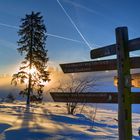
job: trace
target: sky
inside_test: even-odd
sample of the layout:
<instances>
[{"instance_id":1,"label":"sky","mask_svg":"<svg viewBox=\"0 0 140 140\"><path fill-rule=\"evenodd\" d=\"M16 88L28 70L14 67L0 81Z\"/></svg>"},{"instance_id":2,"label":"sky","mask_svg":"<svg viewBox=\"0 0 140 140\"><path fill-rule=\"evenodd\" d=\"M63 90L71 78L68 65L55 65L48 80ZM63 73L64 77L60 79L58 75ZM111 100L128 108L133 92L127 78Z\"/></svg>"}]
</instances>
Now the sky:
<instances>
[{"instance_id":1,"label":"sky","mask_svg":"<svg viewBox=\"0 0 140 140\"><path fill-rule=\"evenodd\" d=\"M46 48L48 51L49 65L54 65L58 66L58 64L62 63L82 61L90 61L90 50L99 47L101 47L115 43L115 28L123 26L127 26L129 31L129 39L140 37L140 7L139 9L140 1L138 0L88 0L26 0L1 0L0 3L0 74L13 74L17 70L20 63L23 60L24 56L20 56L17 51L18 46L17 43L19 37L17 33L21 24L21 18L25 18L25 14L29 14L33 11L40 12L44 19L44 22L46 26L48 35L46 43ZM140 51L136 51L131 55L136 56L140 55Z\"/></svg>"}]
</instances>

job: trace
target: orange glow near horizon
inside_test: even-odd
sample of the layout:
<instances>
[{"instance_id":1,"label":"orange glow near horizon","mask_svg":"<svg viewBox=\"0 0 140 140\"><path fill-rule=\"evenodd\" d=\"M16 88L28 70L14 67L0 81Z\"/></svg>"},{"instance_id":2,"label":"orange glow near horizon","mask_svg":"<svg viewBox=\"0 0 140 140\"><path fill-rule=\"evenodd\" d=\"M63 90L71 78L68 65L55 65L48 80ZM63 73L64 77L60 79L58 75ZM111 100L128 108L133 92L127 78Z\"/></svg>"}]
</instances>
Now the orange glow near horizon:
<instances>
[{"instance_id":1,"label":"orange glow near horizon","mask_svg":"<svg viewBox=\"0 0 140 140\"><path fill-rule=\"evenodd\" d=\"M50 81L43 82L41 79L40 83L41 82L40 84L45 86L45 90L47 88L52 88L56 86L56 83L61 76L60 75L59 71L56 70L58 69L50 67L48 70L50 73L49 78L52 80ZM13 85L11 85L12 75L12 74L7 75L1 74L0 81L0 87L11 87L11 88L15 86ZM26 71L28 75L30 73L35 76L38 72L36 68L35 69L34 65L30 71L28 68L25 69L25 73ZM17 87L20 88L25 88L23 87L28 86L28 82L29 82L28 78L26 79L24 79L24 83L22 84L18 84ZM16 69L13 73L12 71L13 75L14 73L18 73L19 72L19 68L17 71ZM22 65L18 66L18 69L20 66Z\"/></svg>"},{"instance_id":2,"label":"orange glow near horizon","mask_svg":"<svg viewBox=\"0 0 140 140\"><path fill-rule=\"evenodd\" d=\"M9 77L3 77L1 78L0 79L0 86L11 85L11 79L13 78Z\"/></svg>"}]
</instances>

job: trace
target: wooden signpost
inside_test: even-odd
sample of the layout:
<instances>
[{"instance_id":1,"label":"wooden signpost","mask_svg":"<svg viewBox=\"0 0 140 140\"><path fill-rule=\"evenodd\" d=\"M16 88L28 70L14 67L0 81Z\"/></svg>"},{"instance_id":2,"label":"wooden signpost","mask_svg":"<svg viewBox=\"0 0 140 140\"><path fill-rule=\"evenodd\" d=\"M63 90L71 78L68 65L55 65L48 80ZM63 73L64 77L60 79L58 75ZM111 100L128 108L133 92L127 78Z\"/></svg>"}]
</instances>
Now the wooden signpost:
<instances>
[{"instance_id":1,"label":"wooden signpost","mask_svg":"<svg viewBox=\"0 0 140 140\"><path fill-rule=\"evenodd\" d=\"M126 27L122 27L124 28L117 28L116 31L116 45L117 59L118 77L118 119L119 135L119 139L122 140L131 140L132 138L132 118L131 113L131 84L130 67L129 51L128 46L128 31Z\"/></svg>"},{"instance_id":2,"label":"wooden signpost","mask_svg":"<svg viewBox=\"0 0 140 140\"><path fill-rule=\"evenodd\" d=\"M50 93L52 97L55 102L69 102L86 103L111 103L115 104L118 103L118 93L114 92L85 92L79 93L63 92L52 92ZM131 95L131 100L132 98L131 103L134 104L140 104L140 93L136 92L133 92Z\"/></svg>"},{"instance_id":3,"label":"wooden signpost","mask_svg":"<svg viewBox=\"0 0 140 140\"><path fill-rule=\"evenodd\" d=\"M70 102L85 103L117 103L118 101L117 97L117 93L113 92L112 93L106 92L107 93L103 92L90 92L80 93L76 93L64 92L66 93L60 92L53 92L51 93L50 93L54 101L59 102Z\"/></svg>"},{"instance_id":4,"label":"wooden signpost","mask_svg":"<svg viewBox=\"0 0 140 140\"><path fill-rule=\"evenodd\" d=\"M64 64L60 64L61 67L64 73L71 73L86 72L104 71L107 70L116 70L117 68L117 60L115 59L111 59L107 60L93 61L80 62L72 63ZM133 57L131 58L130 59L130 65L132 69L136 68L140 68L140 57Z\"/></svg>"},{"instance_id":5,"label":"wooden signpost","mask_svg":"<svg viewBox=\"0 0 140 140\"><path fill-rule=\"evenodd\" d=\"M90 55L92 59L99 58L107 56L114 55L116 54L116 45L118 44L113 44L111 45L110 45L103 47L92 50L91 49ZM140 50L139 45L140 47L140 38L136 38L136 39L129 40L128 43L128 47L129 51L133 51Z\"/></svg>"},{"instance_id":6,"label":"wooden signpost","mask_svg":"<svg viewBox=\"0 0 140 140\"><path fill-rule=\"evenodd\" d=\"M116 44L111 45L97 49L92 50L91 53L91 58L93 59L108 56L117 54L117 59L105 60L97 61L81 62L65 64L60 64L61 67L64 72L64 73L85 72L103 71L106 70L117 70L118 72L118 93L119 94L112 95L110 92L110 100L107 99L109 99L108 95L105 94L107 93L97 94L96 96L93 94L92 100L89 101L97 102L96 98L94 101L95 97L99 99L98 102L107 103L112 102L116 103L116 95L117 95L118 99L118 122L119 136L119 140L132 140L132 127L131 104L134 103L139 103L140 97L138 93L131 93L131 80L130 69L135 68L140 68L140 57L137 57L129 58L129 51L131 51L140 50L140 38L138 38L131 40L128 39L128 32L127 27L118 27L120 28L116 28ZM68 96L66 94L67 98L61 97L65 100L60 100L63 101L68 101L68 99L71 101L73 100ZM101 96L102 94L103 98L102 100ZM78 99L78 102L80 102L80 99ZM85 98L89 98L87 97L85 96ZM83 101L82 98L81 101Z\"/></svg>"},{"instance_id":7,"label":"wooden signpost","mask_svg":"<svg viewBox=\"0 0 140 140\"><path fill-rule=\"evenodd\" d=\"M131 87L140 88L140 73L133 73L135 74L131 74ZM116 76L114 76L114 85L117 86L118 86L118 77Z\"/></svg>"}]
</instances>

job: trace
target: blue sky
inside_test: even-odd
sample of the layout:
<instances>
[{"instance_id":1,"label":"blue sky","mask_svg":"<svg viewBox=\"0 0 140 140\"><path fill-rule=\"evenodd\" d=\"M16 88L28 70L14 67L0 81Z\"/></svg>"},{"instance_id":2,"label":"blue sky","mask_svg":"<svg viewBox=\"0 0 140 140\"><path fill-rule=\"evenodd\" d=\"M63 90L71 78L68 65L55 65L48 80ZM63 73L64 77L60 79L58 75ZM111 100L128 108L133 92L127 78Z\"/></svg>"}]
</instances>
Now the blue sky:
<instances>
[{"instance_id":1,"label":"blue sky","mask_svg":"<svg viewBox=\"0 0 140 140\"><path fill-rule=\"evenodd\" d=\"M56 64L68 62L83 61L91 60L90 57L90 49L100 47L114 43L115 43L115 28L119 26L127 26L129 30L129 39L133 38L140 37L140 7L139 9L140 1L138 0L89 0L27 0L1 0L0 3L0 74L5 73L13 73L17 68L23 58L18 53L16 49L18 48L16 41L17 42L19 38L17 34L18 28L21 23L20 20L22 18L27 14L31 13L31 11L35 11L39 12L43 15L45 24L47 28L48 37L46 43L46 47L48 50L48 55L50 59L50 64ZM139 55L140 51L132 53L135 55Z\"/></svg>"}]
</instances>

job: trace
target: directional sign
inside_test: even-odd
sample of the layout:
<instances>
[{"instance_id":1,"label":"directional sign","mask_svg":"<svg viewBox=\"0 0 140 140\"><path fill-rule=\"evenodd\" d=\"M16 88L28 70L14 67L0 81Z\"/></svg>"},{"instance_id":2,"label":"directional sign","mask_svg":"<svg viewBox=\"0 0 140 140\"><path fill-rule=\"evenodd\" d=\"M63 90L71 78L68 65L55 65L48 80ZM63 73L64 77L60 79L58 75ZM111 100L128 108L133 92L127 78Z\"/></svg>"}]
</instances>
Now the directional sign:
<instances>
[{"instance_id":1,"label":"directional sign","mask_svg":"<svg viewBox=\"0 0 140 140\"><path fill-rule=\"evenodd\" d=\"M117 60L115 59L109 59L111 60L107 60L93 61L80 62L74 63L60 64L61 67L64 73L68 73L81 72L86 72L99 71L112 70L116 70L117 68ZM132 57L133 58L130 58L131 66L132 70L134 68L140 68L140 57Z\"/></svg>"},{"instance_id":2,"label":"directional sign","mask_svg":"<svg viewBox=\"0 0 140 140\"><path fill-rule=\"evenodd\" d=\"M115 92L91 92L79 93L63 92L52 92L50 93L52 97L55 102L69 102L86 103L118 103L118 94ZM135 92L133 93L132 94L132 104L139 104L140 102L140 93Z\"/></svg>"},{"instance_id":3,"label":"directional sign","mask_svg":"<svg viewBox=\"0 0 140 140\"><path fill-rule=\"evenodd\" d=\"M139 93L135 92L137 93L132 93L131 96L132 96L131 101L132 99L132 104L140 104L140 93Z\"/></svg>"},{"instance_id":4,"label":"directional sign","mask_svg":"<svg viewBox=\"0 0 140 140\"><path fill-rule=\"evenodd\" d=\"M114 93L116 92L112 93L105 93L101 92L99 93L93 92L95 93L91 92L93 93L90 92L86 93L72 93L64 92L66 93L57 92L54 92L50 93L54 101L59 102L72 102L87 103L115 103L119 102L117 100L117 94Z\"/></svg>"},{"instance_id":5,"label":"directional sign","mask_svg":"<svg viewBox=\"0 0 140 140\"><path fill-rule=\"evenodd\" d=\"M103 70L101 71L108 70L112 70L117 69L117 64L115 63L117 63L115 59L113 59L109 60L95 61L79 62L75 63L61 64L60 65L64 73L68 73L79 72L85 72L98 71Z\"/></svg>"},{"instance_id":6,"label":"directional sign","mask_svg":"<svg viewBox=\"0 0 140 140\"><path fill-rule=\"evenodd\" d=\"M131 86L133 87L140 88L140 73L134 73L136 74L132 74L131 77ZM114 85L117 86L118 86L118 77L116 75L114 78Z\"/></svg>"},{"instance_id":7,"label":"directional sign","mask_svg":"<svg viewBox=\"0 0 140 140\"><path fill-rule=\"evenodd\" d=\"M104 47L91 50L90 55L92 59L103 57L113 55L117 54L116 53L116 44L111 44L113 45L109 45ZM129 51L133 51L140 50L140 38L135 38L137 39L133 39L128 41L128 45Z\"/></svg>"}]
</instances>

